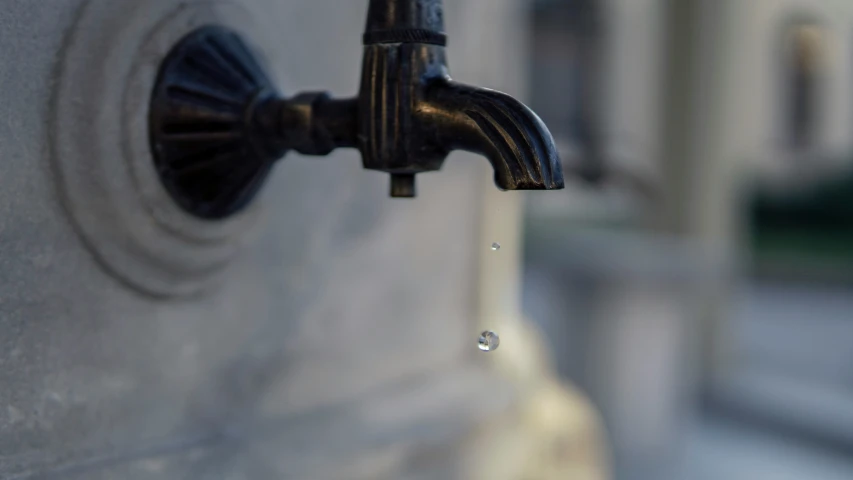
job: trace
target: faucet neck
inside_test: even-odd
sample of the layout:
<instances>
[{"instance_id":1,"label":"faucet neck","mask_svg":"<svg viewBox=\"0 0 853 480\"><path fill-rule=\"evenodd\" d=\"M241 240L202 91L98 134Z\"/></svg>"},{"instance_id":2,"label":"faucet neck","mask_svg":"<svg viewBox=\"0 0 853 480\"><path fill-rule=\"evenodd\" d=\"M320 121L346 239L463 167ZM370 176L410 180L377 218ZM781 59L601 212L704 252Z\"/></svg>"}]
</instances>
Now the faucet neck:
<instances>
[{"instance_id":1,"label":"faucet neck","mask_svg":"<svg viewBox=\"0 0 853 480\"><path fill-rule=\"evenodd\" d=\"M365 31L363 39L365 45L387 43L423 43L444 45L446 41L444 31L443 0L370 0Z\"/></svg>"}]
</instances>

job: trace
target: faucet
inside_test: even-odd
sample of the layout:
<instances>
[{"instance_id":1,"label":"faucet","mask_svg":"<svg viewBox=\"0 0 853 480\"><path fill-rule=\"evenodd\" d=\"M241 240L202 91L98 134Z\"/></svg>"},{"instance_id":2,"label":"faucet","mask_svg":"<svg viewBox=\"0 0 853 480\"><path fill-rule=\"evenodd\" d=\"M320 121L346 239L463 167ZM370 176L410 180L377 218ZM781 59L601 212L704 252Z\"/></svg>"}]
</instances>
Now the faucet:
<instances>
[{"instance_id":1,"label":"faucet","mask_svg":"<svg viewBox=\"0 0 853 480\"><path fill-rule=\"evenodd\" d=\"M550 131L533 111L509 95L489 89L468 86L451 80L446 63L443 0L371 0L368 7L360 88L356 98L333 99L327 92L305 92L289 98L282 97L268 78L255 55L237 33L213 24L188 33L170 52L161 65L149 108L149 135L154 164L167 191L188 212L206 219L222 219L245 207L260 189L273 164L290 150L306 155L326 155L338 148L358 148L365 168L390 174L390 197L415 197L415 174L439 170L451 150L464 150L484 155L493 166L495 186L503 190L547 190L565 187L560 161Z\"/></svg>"}]
</instances>

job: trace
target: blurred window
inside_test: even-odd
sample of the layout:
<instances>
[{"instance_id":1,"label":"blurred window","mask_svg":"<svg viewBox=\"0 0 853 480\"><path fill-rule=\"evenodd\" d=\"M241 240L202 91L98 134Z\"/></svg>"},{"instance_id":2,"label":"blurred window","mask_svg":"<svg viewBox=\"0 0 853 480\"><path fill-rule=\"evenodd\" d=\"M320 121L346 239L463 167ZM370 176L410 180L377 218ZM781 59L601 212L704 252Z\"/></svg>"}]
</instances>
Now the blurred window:
<instances>
[{"instance_id":1,"label":"blurred window","mask_svg":"<svg viewBox=\"0 0 853 480\"><path fill-rule=\"evenodd\" d=\"M853 170L822 170L824 159L818 149L824 71L827 49L827 29L817 21L800 18L786 24L782 31L781 108L786 147L794 151L795 163L786 177L762 179L750 193L748 208L751 272L747 282L737 288L737 297L726 320L724 373L716 380L714 398L725 411L798 439L810 439L827 447L839 447L849 451L853 443L853 313Z\"/></svg>"},{"instance_id":2,"label":"blurred window","mask_svg":"<svg viewBox=\"0 0 853 480\"><path fill-rule=\"evenodd\" d=\"M820 69L825 51L825 36L823 27L815 22L796 22L784 29L784 73L783 78L784 86L785 132L788 147L798 150L808 149L814 147L818 119L820 79Z\"/></svg>"}]
</instances>

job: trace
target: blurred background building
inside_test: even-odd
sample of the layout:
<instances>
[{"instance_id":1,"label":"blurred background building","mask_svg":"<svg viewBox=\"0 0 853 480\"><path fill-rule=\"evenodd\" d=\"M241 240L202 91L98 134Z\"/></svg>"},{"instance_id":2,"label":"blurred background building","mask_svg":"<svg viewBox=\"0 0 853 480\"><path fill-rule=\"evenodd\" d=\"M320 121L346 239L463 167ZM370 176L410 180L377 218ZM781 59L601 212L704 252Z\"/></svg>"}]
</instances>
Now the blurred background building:
<instances>
[{"instance_id":1,"label":"blurred background building","mask_svg":"<svg viewBox=\"0 0 853 480\"><path fill-rule=\"evenodd\" d=\"M853 267L853 3L831 0L539 0L531 3L530 76L532 103L557 137L568 166L596 184L574 183L561 195L530 196L526 206L524 308L549 337L560 373L583 388L602 412L613 447L617 479L853 479Z\"/></svg>"}]
</instances>

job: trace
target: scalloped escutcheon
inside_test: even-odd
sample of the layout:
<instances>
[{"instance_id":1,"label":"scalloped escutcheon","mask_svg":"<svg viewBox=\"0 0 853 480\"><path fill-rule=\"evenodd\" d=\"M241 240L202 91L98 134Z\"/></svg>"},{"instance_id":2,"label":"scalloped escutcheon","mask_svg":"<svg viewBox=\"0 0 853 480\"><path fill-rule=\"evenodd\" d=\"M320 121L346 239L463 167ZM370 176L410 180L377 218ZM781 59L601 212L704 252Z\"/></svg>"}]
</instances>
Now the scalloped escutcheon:
<instances>
[{"instance_id":1,"label":"scalloped escutcheon","mask_svg":"<svg viewBox=\"0 0 853 480\"><path fill-rule=\"evenodd\" d=\"M152 99L149 124L154 161L165 187L178 204L196 216L211 219L223 218L243 208L254 196L265 180L273 163L285 153L282 149L273 148L258 139L260 132L252 122L254 108L277 95L275 88L247 46L238 35L222 27L204 27L186 36L172 51L163 63Z\"/></svg>"}]
</instances>

